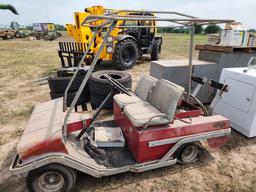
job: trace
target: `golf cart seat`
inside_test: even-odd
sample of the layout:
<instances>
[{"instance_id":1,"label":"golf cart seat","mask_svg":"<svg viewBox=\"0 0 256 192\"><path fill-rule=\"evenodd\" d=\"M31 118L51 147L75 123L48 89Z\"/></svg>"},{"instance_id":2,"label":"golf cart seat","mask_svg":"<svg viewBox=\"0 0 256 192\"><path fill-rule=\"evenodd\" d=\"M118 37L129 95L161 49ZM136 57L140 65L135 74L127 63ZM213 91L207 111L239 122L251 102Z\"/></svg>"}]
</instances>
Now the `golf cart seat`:
<instances>
[{"instance_id":1,"label":"golf cart seat","mask_svg":"<svg viewBox=\"0 0 256 192\"><path fill-rule=\"evenodd\" d=\"M184 92L184 88L178 85L173 83L166 80L158 80L153 87L149 93L147 100L147 102L142 102L138 103L130 104L124 107L124 113L131 122L135 127L141 127L145 128L149 126L168 124L169 122L173 122L177 106Z\"/></svg>"},{"instance_id":2,"label":"golf cart seat","mask_svg":"<svg viewBox=\"0 0 256 192\"><path fill-rule=\"evenodd\" d=\"M157 79L153 77L148 75L143 75L145 76L142 76L137 84L134 94L131 96L124 94L118 94L114 96L114 99L118 106L123 109L125 106L129 104L143 102L147 100L148 96L150 91L154 85L156 83Z\"/></svg>"}]
</instances>

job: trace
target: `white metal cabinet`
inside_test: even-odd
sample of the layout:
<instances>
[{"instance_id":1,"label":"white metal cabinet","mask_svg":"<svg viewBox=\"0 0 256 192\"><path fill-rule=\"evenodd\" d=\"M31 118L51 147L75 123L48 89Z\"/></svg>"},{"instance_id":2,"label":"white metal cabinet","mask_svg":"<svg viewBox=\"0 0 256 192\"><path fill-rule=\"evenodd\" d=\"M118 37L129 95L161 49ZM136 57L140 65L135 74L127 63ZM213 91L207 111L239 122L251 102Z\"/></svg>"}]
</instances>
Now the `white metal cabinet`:
<instances>
[{"instance_id":1,"label":"white metal cabinet","mask_svg":"<svg viewBox=\"0 0 256 192\"><path fill-rule=\"evenodd\" d=\"M214 108L212 113L222 115L230 119L231 127L236 130L248 137L252 137L256 136L256 92L255 94L256 88L256 70L249 70L246 74L243 70L247 68L224 68L221 74L220 81L221 83L229 84L229 92L223 94L221 98Z\"/></svg>"}]
</instances>

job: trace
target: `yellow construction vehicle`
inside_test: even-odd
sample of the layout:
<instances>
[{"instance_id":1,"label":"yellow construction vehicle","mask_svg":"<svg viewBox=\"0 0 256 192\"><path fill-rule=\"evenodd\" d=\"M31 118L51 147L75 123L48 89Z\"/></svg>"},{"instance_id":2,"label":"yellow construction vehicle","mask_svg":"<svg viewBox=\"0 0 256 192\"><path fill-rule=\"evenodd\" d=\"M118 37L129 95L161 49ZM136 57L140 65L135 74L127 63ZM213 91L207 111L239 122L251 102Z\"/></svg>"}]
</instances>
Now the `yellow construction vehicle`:
<instances>
[{"instance_id":1,"label":"yellow construction vehicle","mask_svg":"<svg viewBox=\"0 0 256 192\"><path fill-rule=\"evenodd\" d=\"M100 61L113 61L114 64L121 69L127 69L132 68L138 59L144 54L151 54L151 60L157 60L161 51L162 37L156 35L155 21L125 21L118 21L118 25L133 26L150 26L152 27L140 28L116 28L112 31L111 36L107 41L112 42L106 47L104 49L100 57ZM76 66L80 59L82 54L85 50L92 38L94 31L94 27L82 26L82 22L84 21L87 16L94 15L99 15L110 14L111 12L115 12L119 15L138 15L153 16L153 14L144 12L136 13L131 13L123 11L113 10L109 9L105 9L101 6L94 6L85 9L85 12L74 12L75 25L71 24L66 25L68 33L76 42L60 42L59 55L61 59L63 67L71 67ZM101 33L97 34L96 38L92 47L89 53L90 56L86 59L85 63L88 65L92 60L95 54L98 50L100 45L103 39L104 28ZM105 21L98 21L94 23L97 25ZM65 61L69 61L67 66Z\"/></svg>"}]
</instances>

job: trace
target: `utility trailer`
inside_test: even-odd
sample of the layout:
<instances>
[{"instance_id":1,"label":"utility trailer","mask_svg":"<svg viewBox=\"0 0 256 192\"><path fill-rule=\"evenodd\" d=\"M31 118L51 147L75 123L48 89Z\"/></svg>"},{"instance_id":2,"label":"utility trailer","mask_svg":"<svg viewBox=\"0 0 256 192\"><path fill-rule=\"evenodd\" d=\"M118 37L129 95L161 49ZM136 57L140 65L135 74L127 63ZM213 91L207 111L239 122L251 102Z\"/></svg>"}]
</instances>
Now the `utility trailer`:
<instances>
[{"instance_id":1,"label":"utility trailer","mask_svg":"<svg viewBox=\"0 0 256 192\"><path fill-rule=\"evenodd\" d=\"M67 95L68 91L87 55L89 49L86 50L75 73L66 89L64 98L57 99L36 105L25 130L17 147L17 154L12 163L10 169L15 174L28 173L27 180L27 186L30 191L71 191L75 184L77 170L97 178L127 172L141 172L167 166L173 165L178 162L189 163L196 161L199 154L201 140L207 140L211 147L219 147L227 141L230 133L229 120L222 116L207 116L202 108L190 104L192 69L193 38L196 24L222 23L233 22L229 20L223 20L201 19L175 12L149 12L151 13L173 15L178 18L161 18L153 16L118 16L114 14L106 16L96 15L87 17L83 25L89 27L91 23L101 19L105 22L98 26L89 46L89 48L102 27L107 27L102 43L91 64L90 69L87 73L70 107L66 107ZM191 27L191 39L189 63L190 70L188 74L190 78L187 95L183 92L185 88L163 79L158 80L150 76L143 76L138 83L134 93L124 87L113 78L105 74L101 77L108 80L114 89L121 93L114 96L114 113L111 121L96 120L103 106L112 95L112 90L94 114L73 112L74 107L95 66L103 49L107 44L107 40L114 28L125 27L117 25L119 20L130 21L166 21ZM126 144L124 148L98 148L93 138L96 128L96 127L117 127L121 128ZM129 10L129 12L141 12Z\"/></svg>"}]
</instances>

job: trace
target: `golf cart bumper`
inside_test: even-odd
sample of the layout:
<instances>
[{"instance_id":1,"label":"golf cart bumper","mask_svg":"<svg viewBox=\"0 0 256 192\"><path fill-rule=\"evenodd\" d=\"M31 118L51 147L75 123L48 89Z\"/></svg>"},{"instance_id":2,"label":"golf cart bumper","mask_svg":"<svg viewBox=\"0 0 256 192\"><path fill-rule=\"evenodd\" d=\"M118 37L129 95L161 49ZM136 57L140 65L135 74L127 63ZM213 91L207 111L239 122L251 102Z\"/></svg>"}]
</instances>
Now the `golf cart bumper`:
<instances>
[{"instance_id":1,"label":"golf cart bumper","mask_svg":"<svg viewBox=\"0 0 256 192\"><path fill-rule=\"evenodd\" d=\"M16 155L12 162L10 166L10 170L13 175L18 175L25 174L32 170L42 167L49 164L60 164L73 168L73 169L81 171L97 178L99 178L105 175L107 175L104 170L95 169L95 167L86 164L86 162L80 162L76 160L70 156L63 154L53 154L46 156L39 157L34 159L31 159L31 161L23 163L18 154L16 154Z\"/></svg>"},{"instance_id":2,"label":"golf cart bumper","mask_svg":"<svg viewBox=\"0 0 256 192\"><path fill-rule=\"evenodd\" d=\"M80 162L76 160L71 157L65 156L67 155L56 154L38 159L35 159L30 162L26 163L22 163L22 161L19 157L17 153L11 164L10 169L11 173L14 175L19 175L26 174L30 171L44 166L46 165L55 163L64 165L92 176L96 178L100 178L100 177L113 175L126 172L133 172L138 173L163 167L165 167L173 165L177 163L177 159L170 159L165 161L161 161L161 160L138 164L116 168L111 168L105 167L100 169L96 166L90 165L86 163L88 162Z\"/></svg>"}]
</instances>

